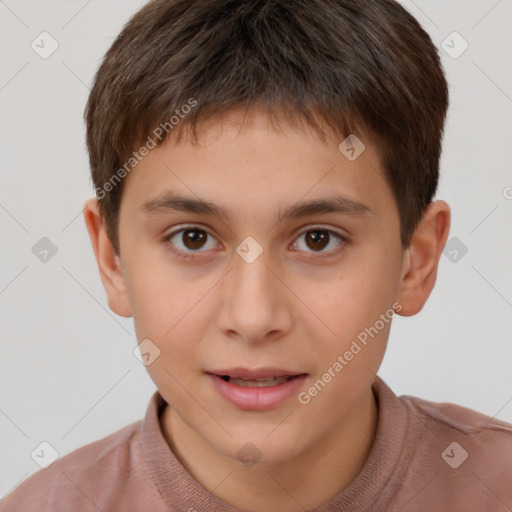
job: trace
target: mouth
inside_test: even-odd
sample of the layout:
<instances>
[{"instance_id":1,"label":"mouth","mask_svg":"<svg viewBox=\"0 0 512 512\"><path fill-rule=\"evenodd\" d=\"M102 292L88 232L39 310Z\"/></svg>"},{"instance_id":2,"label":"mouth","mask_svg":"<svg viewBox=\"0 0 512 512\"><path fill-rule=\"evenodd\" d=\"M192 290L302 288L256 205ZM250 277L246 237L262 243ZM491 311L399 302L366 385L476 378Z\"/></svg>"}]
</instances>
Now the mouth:
<instances>
[{"instance_id":1,"label":"mouth","mask_svg":"<svg viewBox=\"0 0 512 512\"><path fill-rule=\"evenodd\" d=\"M229 382L233 384L248 387L266 387L280 384L290 380L307 374L285 369L277 368L267 368L251 369L240 367L237 368L215 370L207 373L222 378L225 382Z\"/></svg>"},{"instance_id":2,"label":"mouth","mask_svg":"<svg viewBox=\"0 0 512 512\"><path fill-rule=\"evenodd\" d=\"M300 375L287 375L276 377L253 379L245 379L232 377L228 375L218 375L226 382L236 385L244 387L266 387L275 386L289 381L295 378L300 377Z\"/></svg>"},{"instance_id":3,"label":"mouth","mask_svg":"<svg viewBox=\"0 0 512 512\"><path fill-rule=\"evenodd\" d=\"M276 407L292 398L304 384L309 374L276 368L265 368L254 370L243 368L236 368L232 369L225 369L206 372L218 393L226 400L239 408L247 410L260 411Z\"/></svg>"}]
</instances>

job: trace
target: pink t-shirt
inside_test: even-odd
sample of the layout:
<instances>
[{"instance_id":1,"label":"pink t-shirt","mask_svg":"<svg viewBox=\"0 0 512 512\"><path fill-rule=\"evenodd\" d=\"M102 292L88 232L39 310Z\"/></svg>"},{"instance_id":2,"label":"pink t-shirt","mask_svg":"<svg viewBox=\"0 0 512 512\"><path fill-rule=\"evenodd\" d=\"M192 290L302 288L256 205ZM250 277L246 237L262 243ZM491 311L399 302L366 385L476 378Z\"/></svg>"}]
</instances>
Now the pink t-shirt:
<instances>
[{"instance_id":1,"label":"pink t-shirt","mask_svg":"<svg viewBox=\"0 0 512 512\"><path fill-rule=\"evenodd\" d=\"M314 512L342 511L451 512L512 511L512 425L457 405L445 403L435 403L408 396L397 397L378 376L373 386L379 409L377 432L370 454L362 470L351 484ZM0 503L0 512L124 512L137 511L166 512L214 512L239 510L216 497L196 481L174 456L161 431L158 417L167 405L157 390L150 399L145 418L65 456L26 479Z\"/></svg>"}]
</instances>

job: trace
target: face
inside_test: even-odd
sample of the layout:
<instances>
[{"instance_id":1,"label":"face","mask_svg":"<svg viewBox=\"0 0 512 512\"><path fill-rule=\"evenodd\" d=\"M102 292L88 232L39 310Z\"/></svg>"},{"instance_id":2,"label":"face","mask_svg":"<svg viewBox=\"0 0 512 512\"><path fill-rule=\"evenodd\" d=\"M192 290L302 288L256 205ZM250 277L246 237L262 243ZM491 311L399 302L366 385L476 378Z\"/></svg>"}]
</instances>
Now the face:
<instances>
[{"instance_id":1,"label":"face","mask_svg":"<svg viewBox=\"0 0 512 512\"><path fill-rule=\"evenodd\" d=\"M138 341L149 339L161 353L146 369L179 420L220 454L235 460L240 449L250 443L257 447L263 462L278 463L302 453L330 435L347 418L371 386L385 351L393 305L397 299L403 267L399 217L392 191L384 179L378 155L367 140L364 152L352 162L337 147L341 141L323 143L310 131L284 126L274 129L263 113L253 111L242 126L235 112L220 123L204 126L197 145L184 141L152 149L127 178L119 213L120 266ZM303 207L305 203L326 201L332 206ZM207 202L211 208L181 201L176 199Z\"/></svg>"}]
</instances>

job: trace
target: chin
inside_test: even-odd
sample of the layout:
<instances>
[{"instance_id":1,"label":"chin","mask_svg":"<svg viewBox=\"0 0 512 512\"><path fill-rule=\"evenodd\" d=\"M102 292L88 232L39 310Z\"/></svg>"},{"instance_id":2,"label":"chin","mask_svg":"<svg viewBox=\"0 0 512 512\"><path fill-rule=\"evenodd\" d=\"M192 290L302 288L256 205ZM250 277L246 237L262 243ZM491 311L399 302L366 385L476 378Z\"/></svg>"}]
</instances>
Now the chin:
<instances>
[{"instance_id":1,"label":"chin","mask_svg":"<svg viewBox=\"0 0 512 512\"><path fill-rule=\"evenodd\" d=\"M218 452L223 453L227 457L236 462L241 463L247 467L252 467L258 464L273 465L277 465L288 462L299 455L305 448L303 433L297 432L295 437L289 432L278 432L279 427L269 435L272 429L265 428L260 430L254 429L250 432L245 431L243 435L232 432L234 437L227 440L226 444L219 445L218 440L212 440L211 444Z\"/></svg>"}]
</instances>

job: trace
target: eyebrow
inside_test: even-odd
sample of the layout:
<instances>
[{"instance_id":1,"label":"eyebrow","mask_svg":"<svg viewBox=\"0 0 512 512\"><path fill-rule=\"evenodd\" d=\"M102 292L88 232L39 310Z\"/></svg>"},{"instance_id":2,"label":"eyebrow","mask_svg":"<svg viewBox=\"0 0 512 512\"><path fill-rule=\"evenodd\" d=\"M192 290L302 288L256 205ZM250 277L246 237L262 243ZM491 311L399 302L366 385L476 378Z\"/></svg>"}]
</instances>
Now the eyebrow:
<instances>
[{"instance_id":1,"label":"eyebrow","mask_svg":"<svg viewBox=\"0 0 512 512\"><path fill-rule=\"evenodd\" d=\"M166 193L144 203L140 209L145 213L149 215L169 213L176 211L202 215L211 215L228 221L232 216L232 211L210 201L191 197L187 197L172 193ZM314 215L336 213L359 216L368 216L374 213L369 206L359 201L346 196L331 197L302 202L289 206L280 217L280 220L299 218Z\"/></svg>"}]
</instances>

